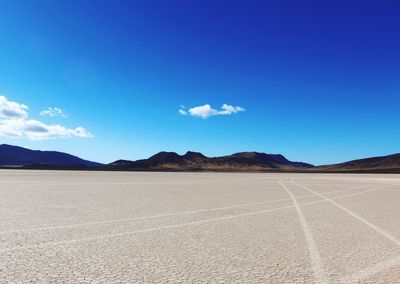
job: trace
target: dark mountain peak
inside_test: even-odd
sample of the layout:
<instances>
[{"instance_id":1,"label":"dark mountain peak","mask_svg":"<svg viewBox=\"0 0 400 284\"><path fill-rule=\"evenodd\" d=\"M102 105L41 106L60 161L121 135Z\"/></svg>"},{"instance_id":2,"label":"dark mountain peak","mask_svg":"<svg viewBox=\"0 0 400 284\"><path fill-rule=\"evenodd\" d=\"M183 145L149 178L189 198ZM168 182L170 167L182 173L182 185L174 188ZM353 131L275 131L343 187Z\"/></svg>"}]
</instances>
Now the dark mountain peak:
<instances>
[{"instance_id":1,"label":"dark mountain peak","mask_svg":"<svg viewBox=\"0 0 400 284\"><path fill-rule=\"evenodd\" d=\"M7 144L1 144L0 147L0 149L4 149L11 148L9 149L16 148L22 148L20 147Z\"/></svg>"},{"instance_id":2,"label":"dark mountain peak","mask_svg":"<svg viewBox=\"0 0 400 284\"><path fill-rule=\"evenodd\" d=\"M160 163L175 163L173 164L180 163L184 163L184 159L181 156L174 152L168 152L162 151L164 152L160 152L150 157L148 160L153 162Z\"/></svg>"},{"instance_id":3,"label":"dark mountain peak","mask_svg":"<svg viewBox=\"0 0 400 284\"><path fill-rule=\"evenodd\" d=\"M231 156L231 157L248 158L253 158L261 154L262 153L254 152L237 152L239 153L235 153L229 156Z\"/></svg>"},{"instance_id":4,"label":"dark mountain peak","mask_svg":"<svg viewBox=\"0 0 400 284\"><path fill-rule=\"evenodd\" d=\"M258 152L240 152L232 155L231 156L231 157L249 159L253 160L260 163L264 162L267 163L274 162L272 163L285 164L291 163L282 155L278 154L269 154Z\"/></svg>"},{"instance_id":5,"label":"dark mountain peak","mask_svg":"<svg viewBox=\"0 0 400 284\"><path fill-rule=\"evenodd\" d=\"M235 153L229 156L226 156L216 159L220 162L229 164L232 166L245 166L249 167L254 166L259 167L276 168L278 167L271 159L268 154L256 152L238 152L240 153Z\"/></svg>"},{"instance_id":6,"label":"dark mountain peak","mask_svg":"<svg viewBox=\"0 0 400 284\"><path fill-rule=\"evenodd\" d=\"M41 152L37 150L32 150L18 146L11 145L7 144L1 144L0 146L0 150L3 151L15 151L32 152Z\"/></svg>"},{"instance_id":7,"label":"dark mountain peak","mask_svg":"<svg viewBox=\"0 0 400 284\"><path fill-rule=\"evenodd\" d=\"M235 163L244 164L255 166L274 168L290 167L301 168L310 168L315 166L310 164L297 162L293 162L289 160L281 154L270 154L258 152L241 152L233 154L230 156L220 157L226 160L230 160Z\"/></svg>"},{"instance_id":8,"label":"dark mountain peak","mask_svg":"<svg viewBox=\"0 0 400 284\"><path fill-rule=\"evenodd\" d=\"M208 160L209 158L203 155L202 153L198 152L189 151L184 155L181 157L184 158L184 159L192 162L203 162Z\"/></svg>"},{"instance_id":9,"label":"dark mountain peak","mask_svg":"<svg viewBox=\"0 0 400 284\"><path fill-rule=\"evenodd\" d=\"M207 157L202 154L203 153L192 151L187 151L184 156L196 156Z\"/></svg>"}]
</instances>

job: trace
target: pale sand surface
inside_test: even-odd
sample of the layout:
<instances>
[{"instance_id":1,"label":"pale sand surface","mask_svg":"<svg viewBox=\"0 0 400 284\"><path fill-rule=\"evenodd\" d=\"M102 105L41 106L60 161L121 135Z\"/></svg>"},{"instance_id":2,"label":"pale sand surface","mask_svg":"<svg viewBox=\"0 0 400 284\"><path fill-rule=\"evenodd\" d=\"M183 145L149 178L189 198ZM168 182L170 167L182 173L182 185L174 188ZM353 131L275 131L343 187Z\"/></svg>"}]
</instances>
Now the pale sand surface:
<instances>
[{"instance_id":1,"label":"pale sand surface","mask_svg":"<svg viewBox=\"0 0 400 284\"><path fill-rule=\"evenodd\" d=\"M73 172L43 171L8 171L0 171L0 283L261 283L400 283L400 175L288 174L184 173Z\"/></svg>"}]
</instances>

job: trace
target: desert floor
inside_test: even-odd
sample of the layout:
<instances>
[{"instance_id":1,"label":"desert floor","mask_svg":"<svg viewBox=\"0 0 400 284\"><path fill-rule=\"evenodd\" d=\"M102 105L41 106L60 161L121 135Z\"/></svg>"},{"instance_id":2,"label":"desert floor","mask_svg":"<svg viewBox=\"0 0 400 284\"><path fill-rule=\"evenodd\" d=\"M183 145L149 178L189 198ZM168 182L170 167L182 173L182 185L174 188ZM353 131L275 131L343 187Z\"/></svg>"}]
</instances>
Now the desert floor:
<instances>
[{"instance_id":1,"label":"desert floor","mask_svg":"<svg viewBox=\"0 0 400 284\"><path fill-rule=\"evenodd\" d=\"M400 283L400 176L392 175L283 174L183 173L73 172L0 170L0 283L117 283L377 283Z\"/></svg>"}]
</instances>

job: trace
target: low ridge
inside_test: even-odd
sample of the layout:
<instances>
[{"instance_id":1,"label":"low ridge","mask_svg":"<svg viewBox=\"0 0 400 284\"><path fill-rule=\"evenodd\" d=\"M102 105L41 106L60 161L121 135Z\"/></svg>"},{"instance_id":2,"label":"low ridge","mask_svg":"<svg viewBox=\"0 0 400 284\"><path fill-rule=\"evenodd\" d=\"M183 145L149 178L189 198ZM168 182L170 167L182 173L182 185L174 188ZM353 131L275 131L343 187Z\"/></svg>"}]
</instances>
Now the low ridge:
<instances>
[{"instance_id":1,"label":"low ridge","mask_svg":"<svg viewBox=\"0 0 400 284\"><path fill-rule=\"evenodd\" d=\"M103 166L102 164L90 161L84 160L78 157L68 154L60 152L52 151L44 151L32 150L21 147L4 144L0 145L0 166L20 167L37 166L43 167L47 166L64 167L98 167Z\"/></svg>"},{"instance_id":2,"label":"low ridge","mask_svg":"<svg viewBox=\"0 0 400 284\"><path fill-rule=\"evenodd\" d=\"M320 166L317 168L320 169L330 171L357 171L380 172L400 172L400 153L386 156L373 157L371 158L359 159L337 164Z\"/></svg>"}]
</instances>

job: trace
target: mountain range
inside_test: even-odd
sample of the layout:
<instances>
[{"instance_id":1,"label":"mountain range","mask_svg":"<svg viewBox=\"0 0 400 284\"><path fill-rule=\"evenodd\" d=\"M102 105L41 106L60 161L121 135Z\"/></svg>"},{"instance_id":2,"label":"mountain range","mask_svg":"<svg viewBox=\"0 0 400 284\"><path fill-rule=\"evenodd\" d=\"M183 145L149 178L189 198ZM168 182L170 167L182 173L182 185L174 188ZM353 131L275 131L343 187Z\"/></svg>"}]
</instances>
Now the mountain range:
<instances>
[{"instance_id":1,"label":"mountain range","mask_svg":"<svg viewBox=\"0 0 400 284\"><path fill-rule=\"evenodd\" d=\"M173 152L161 152L145 160L132 161L120 160L107 165L107 169L113 169L148 170L174 170L181 171L185 170L196 171L260 171L268 169L271 170L291 170L298 169L313 168L314 166L310 164L299 162L293 162L288 160L283 156L279 154L269 154L254 152L243 152L221 157L207 157L200 153L190 151L183 155L179 155Z\"/></svg>"},{"instance_id":2,"label":"mountain range","mask_svg":"<svg viewBox=\"0 0 400 284\"><path fill-rule=\"evenodd\" d=\"M241 152L226 156L216 157L208 157L198 152L188 152L184 155L180 155L174 152L161 152L146 159L134 161L124 160L120 160L107 164L103 164L85 160L75 156L66 153L51 151L37 151L15 146L4 144L0 146L0 167L5 168L56 169L78 169L128 171L212 171L231 172L235 171L250 172L278 172L282 171L293 172L367 172L400 173L400 154L362 159L331 165L315 166L311 164L302 162L294 162L287 159L282 154L270 154L255 152Z\"/></svg>"}]
</instances>

